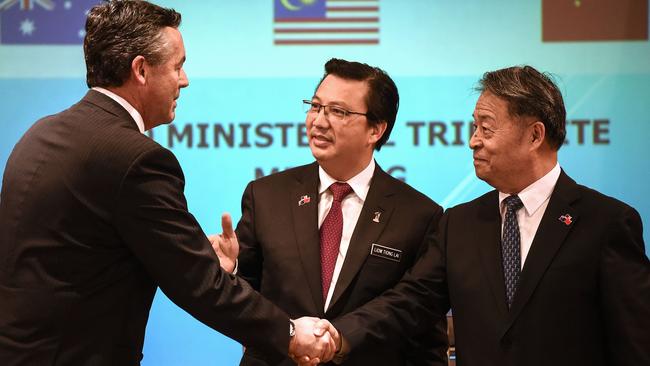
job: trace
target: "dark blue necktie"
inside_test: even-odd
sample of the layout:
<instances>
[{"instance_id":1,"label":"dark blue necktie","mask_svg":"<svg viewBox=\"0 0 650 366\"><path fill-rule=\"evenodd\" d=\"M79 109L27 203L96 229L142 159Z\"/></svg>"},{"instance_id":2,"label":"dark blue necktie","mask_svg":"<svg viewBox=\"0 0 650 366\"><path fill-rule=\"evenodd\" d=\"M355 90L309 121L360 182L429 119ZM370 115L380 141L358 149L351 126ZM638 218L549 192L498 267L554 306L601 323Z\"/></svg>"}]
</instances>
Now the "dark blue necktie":
<instances>
[{"instance_id":1,"label":"dark blue necktie","mask_svg":"<svg viewBox=\"0 0 650 366\"><path fill-rule=\"evenodd\" d=\"M502 262L504 273L506 292L506 298L509 309L511 307L516 290L521 268L520 245L520 233L517 218L517 211L524 206L518 195L513 195L505 198L504 202L506 206L506 211L503 229L502 240Z\"/></svg>"}]
</instances>

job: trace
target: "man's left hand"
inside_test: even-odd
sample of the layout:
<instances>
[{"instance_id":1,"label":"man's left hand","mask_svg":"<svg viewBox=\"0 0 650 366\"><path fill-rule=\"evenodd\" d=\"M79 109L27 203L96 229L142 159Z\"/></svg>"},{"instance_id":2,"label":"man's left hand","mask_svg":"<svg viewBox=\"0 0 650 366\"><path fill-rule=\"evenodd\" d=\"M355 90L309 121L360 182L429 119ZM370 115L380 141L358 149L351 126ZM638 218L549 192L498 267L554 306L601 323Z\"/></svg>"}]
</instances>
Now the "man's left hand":
<instances>
[{"instance_id":1,"label":"man's left hand","mask_svg":"<svg viewBox=\"0 0 650 366\"><path fill-rule=\"evenodd\" d=\"M220 261L221 267L227 272L232 273L235 268L239 250L239 244L235 233L232 226L232 218L227 212L222 215L222 234L208 236L212 246Z\"/></svg>"}]
</instances>

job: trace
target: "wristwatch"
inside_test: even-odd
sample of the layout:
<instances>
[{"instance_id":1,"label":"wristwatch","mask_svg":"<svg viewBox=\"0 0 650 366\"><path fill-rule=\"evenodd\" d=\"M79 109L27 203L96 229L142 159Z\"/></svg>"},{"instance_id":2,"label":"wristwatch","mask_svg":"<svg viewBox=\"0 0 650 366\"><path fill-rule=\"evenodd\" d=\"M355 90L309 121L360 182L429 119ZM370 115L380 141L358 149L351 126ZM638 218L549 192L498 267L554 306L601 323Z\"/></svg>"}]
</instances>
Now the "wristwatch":
<instances>
[{"instance_id":1,"label":"wristwatch","mask_svg":"<svg viewBox=\"0 0 650 366\"><path fill-rule=\"evenodd\" d=\"M289 335L290 337L294 337L295 335L295 325L293 321L293 320L290 319L289 322Z\"/></svg>"}]
</instances>

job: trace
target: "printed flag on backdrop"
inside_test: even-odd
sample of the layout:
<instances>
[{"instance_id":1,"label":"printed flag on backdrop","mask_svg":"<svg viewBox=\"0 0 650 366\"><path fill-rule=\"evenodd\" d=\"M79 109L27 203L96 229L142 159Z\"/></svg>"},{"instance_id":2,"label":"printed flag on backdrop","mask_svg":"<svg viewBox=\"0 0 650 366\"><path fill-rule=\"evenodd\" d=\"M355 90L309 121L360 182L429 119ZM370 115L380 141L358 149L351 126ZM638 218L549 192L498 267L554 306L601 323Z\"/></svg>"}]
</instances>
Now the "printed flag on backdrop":
<instances>
[{"instance_id":1,"label":"printed flag on backdrop","mask_svg":"<svg viewBox=\"0 0 650 366\"><path fill-rule=\"evenodd\" d=\"M49 45L82 44L85 33L84 29L87 12L101 0L0 0L0 44L23 45Z\"/></svg>"},{"instance_id":2,"label":"printed flag on backdrop","mask_svg":"<svg viewBox=\"0 0 650 366\"><path fill-rule=\"evenodd\" d=\"M569 41L591 41L648 40L648 0L542 0L542 40L546 42Z\"/></svg>"},{"instance_id":3,"label":"printed flag on backdrop","mask_svg":"<svg viewBox=\"0 0 650 366\"><path fill-rule=\"evenodd\" d=\"M379 0L274 0L274 44L279 45L375 45L379 43Z\"/></svg>"}]
</instances>

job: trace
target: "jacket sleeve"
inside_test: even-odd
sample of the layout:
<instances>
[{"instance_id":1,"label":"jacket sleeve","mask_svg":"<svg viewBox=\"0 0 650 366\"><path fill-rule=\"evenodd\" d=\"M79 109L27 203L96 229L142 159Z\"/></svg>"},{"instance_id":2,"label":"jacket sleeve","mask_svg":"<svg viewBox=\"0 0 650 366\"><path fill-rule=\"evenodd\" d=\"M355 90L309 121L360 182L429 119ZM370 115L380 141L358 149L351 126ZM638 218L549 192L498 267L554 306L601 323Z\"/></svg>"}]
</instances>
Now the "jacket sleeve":
<instances>
[{"instance_id":1,"label":"jacket sleeve","mask_svg":"<svg viewBox=\"0 0 650 366\"><path fill-rule=\"evenodd\" d=\"M615 216L609 229L607 239L601 250L601 267L599 279L601 289L600 299L606 334L606 352L609 362L613 365L650 365L650 264L646 255L643 237L642 221L638 213L627 205L622 213Z\"/></svg>"},{"instance_id":2,"label":"jacket sleeve","mask_svg":"<svg viewBox=\"0 0 650 366\"><path fill-rule=\"evenodd\" d=\"M435 236L439 221L431 219L422 243L422 253L413 265L397 284L361 307L334 320L333 324L347 340L350 346L351 352L355 352L355 348L363 347L364 342L384 344L399 344L405 340L425 333L444 319L449 308L446 280L444 244Z\"/></svg>"},{"instance_id":3,"label":"jacket sleeve","mask_svg":"<svg viewBox=\"0 0 650 366\"><path fill-rule=\"evenodd\" d=\"M271 360L278 360L287 356L289 340L288 327L290 317L251 288L245 281L222 270L207 238L194 217L188 211L184 193L184 177L178 162L171 152L158 146L142 154L137 158L124 176L116 203L115 227L123 240L165 294L176 304L205 324L249 347L254 347Z\"/></svg>"},{"instance_id":4,"label":"jacket sleeve","mask_svg":"<svg viewBox=\"0 0 650 366\"><path fill-rule=\"evenodd\" d=\"M447 334L447 319L444 315L441 320L431 322L422 332L407 339L408 344L406 357L408 366L448 366L448 357L447 353L449 345ZM436 209L427 228L428 231L437 229L443 213L442 207L436 205ZM427 242L422 242L418 256L419 258L426 249Z\"/></svg>"}]
</instances>

